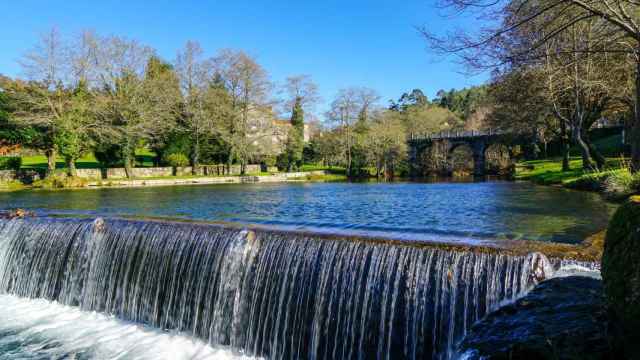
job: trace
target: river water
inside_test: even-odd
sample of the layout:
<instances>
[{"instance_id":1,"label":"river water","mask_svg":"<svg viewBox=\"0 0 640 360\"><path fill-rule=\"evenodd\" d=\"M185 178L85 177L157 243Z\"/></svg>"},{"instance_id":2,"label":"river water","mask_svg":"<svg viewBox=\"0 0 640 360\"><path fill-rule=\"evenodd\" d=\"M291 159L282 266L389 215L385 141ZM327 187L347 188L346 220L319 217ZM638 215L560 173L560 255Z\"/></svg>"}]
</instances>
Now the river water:
<instances>
[{"instance_id":1,"label":"river water","mask_svg":"<svg viewBox=\"0 0 640 360\"><path fill-rule=\"evenodd\" d=\"M605 202L596 194L535 185L523 182L480 182L476 183L438 183L434 184L414 183L321 183L220 185L49 191L29 191L14 193L0 193L0 208L27 208L43 213L99 215L132 215L262 224L281 228L362 235L371 235L418 240L526 239L567 243L577 243L606 226L614 206Z\"/></svg>"},{"instance_id":2,"label":"river water","mask_svg":"<svg viewBox=\"0 0 640 360\"><path fill-rule=\"evenodd\" d=\"M475 322L501 305L527 293L542 277L559 276L580 264L548 258L538 253L517 255L498 251L477 251L472 247L448 249L411 243L425 241L473 241L515 239L576 243L604 228L614 207L596 194L515 182L484 182L476 183L314 183L193 186L0 193L0 209L25 208L46 216L12 220L0 219L0 359L236 359L257 358L280 359L455 359L456 346ZM125 217L149 217L265 225L251 231L235 226L121 219ZM318 236L314 232L381 236L411 240L403 243ZM308 231L274 231L270 228Z\"/></svg>"}]
</instances>

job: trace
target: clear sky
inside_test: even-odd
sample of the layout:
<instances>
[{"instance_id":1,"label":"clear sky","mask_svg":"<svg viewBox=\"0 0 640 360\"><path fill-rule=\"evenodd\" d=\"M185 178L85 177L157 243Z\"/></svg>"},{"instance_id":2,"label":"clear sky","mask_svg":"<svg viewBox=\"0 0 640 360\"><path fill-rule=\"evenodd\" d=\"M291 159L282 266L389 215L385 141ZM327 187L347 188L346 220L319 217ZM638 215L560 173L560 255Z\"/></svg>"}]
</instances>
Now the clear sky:
<instances>
[{"instance_id":1,"label":"clear sky","mask_svg":"<svg viewBox=\"0 0 640 360\"><path fill-rule=\"evenodd\" d=\"M425 24L436 30L449 29L461 20L444 16L443 11L434 6L434 0L325 0L319 1L295 0L186 0L180 1L158 0L153 1L79 0L0 0L2 4L0 11L0 73L17 77L22 73L16 60L34 44L39 34L56 25L65 35L89 28L101 34L123 35L140 41L155 48L161 57L172 61L176 52L188 40L198 40L209 56L222 47L242 49L255 56L270 74L273 81L280 84L288 75L310 74L319 86L324 102L317 110L321 113L339 88L351 86L367 86L377 90L385 103L414 88L421 88L431 100L439 89L461 88L486 81L487 75L468 77L459 73L462 69L451 60L437 58L430 53L415 27Z\"/></svg>"}]
</instances>

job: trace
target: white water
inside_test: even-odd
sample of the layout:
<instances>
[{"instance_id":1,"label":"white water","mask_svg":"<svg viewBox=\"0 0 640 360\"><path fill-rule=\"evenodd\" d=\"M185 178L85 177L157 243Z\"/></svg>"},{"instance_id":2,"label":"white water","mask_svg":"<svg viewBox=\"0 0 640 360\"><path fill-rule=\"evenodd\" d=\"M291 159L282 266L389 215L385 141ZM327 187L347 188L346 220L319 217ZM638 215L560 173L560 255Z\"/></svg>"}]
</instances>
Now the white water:
<instances>
[{"instance_id":1,"label":"white water","mask_svg":"<svg viewBox=\"0 0 640 360\"><path fill-rule=\"evenodd\" d=\"M230 346L248 354L280 359L393 358L420 359L425 358L448 359L456 341L466 334L472 324L505 300L514 299L551 272L547 259L540 255L520 256L397 245L367 241L323 239L308 235L271 232L249 232L210 226L113 220L96 223L84 220L33 219L29 220L0 221L0 293L35 299L41 298L67 305L81 317L94 311L124 320L188 334L215 346ZM118 344L123 340L131 349L154 354L153 347L134 335L129 341L127 333L119 330L94 338ZM80 343L86 338L71 331L44 348ZM21 332L50 327L46 318L31 321ZM92 320L75 330L93 332L102 326ZM154 345L171 343L162 339L148 341ZM29 350L29 341L19 341ZM35 341L34 349L44 347ZM12 333L0 337L11 339Z\"/></svg>"},{"instance_id":2,"label":"white water","mask_svg":"<svg viewBox=\"0 0 640 360\"><path fill-rule=\"evenodd\" d=\"M40 299L26 299L8 295L0 295L0 352L2 359L41 359L78 358L108 359L195 360L251 359L227 348L214 348L203 342L188 336L164 332L138 324L122 321L113 317L93 312L82 311L75 307L71 307Z\"/></svg>"}]
</instances>

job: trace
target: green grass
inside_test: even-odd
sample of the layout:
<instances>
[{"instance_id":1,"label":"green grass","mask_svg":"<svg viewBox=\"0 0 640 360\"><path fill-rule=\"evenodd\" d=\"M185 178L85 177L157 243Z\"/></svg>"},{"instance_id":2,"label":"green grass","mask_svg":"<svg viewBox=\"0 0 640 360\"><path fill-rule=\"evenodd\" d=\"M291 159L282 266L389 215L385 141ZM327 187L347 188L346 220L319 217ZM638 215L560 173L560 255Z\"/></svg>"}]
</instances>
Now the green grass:
<instances>
[{"instance_id":1,"label":"green grass","mask_svg":"<svg viewBox=\"0 0 640 360\"><path fill-rule=\"evenodd\" d=\"M315 164L305 164L303 165L302 165L299 171L303 172L320 171L325 171L332 174L345 174L346 172L346 168L337 166L327 166Z\"/></svg>"},{"instance_id":2,"label":"green grass","mask_svg":"<svg viewBox=\"0 0 640 360\"><path fill-rule=\"evenodd\" d=\"M582 167L582 162L580 158L572 157L570 160L570 171L562 171L562 159L551 159L528 161L517 164L516 173L516 179L521 180L527 180L542 184L549 185L557 184L561 185L565 185L573 183L586 176L593 177L594 173L589 171L585 171ZM607 158L606 168L605 171L610 171L622 168L624 160L619 158Z\"/></svg>"},{"instance_id":3,"label":"green grass","mask_svg":"<svg viewBox=\"0 0 640 360\"><path fill-rule=\"evenodd\" d=\"M45 155L36 155L34 156L22 156L22 168L27 169L47 169L47 159ZM140 149L136 151L136 167L154 167L153 160L156 154L146 149ZM100 165L93 154L87 154L75 162L78 169L93 169L100 168ZM66 165L63 158L59 156L56 159L56 169L65 169Z\"/></svg>"},{"instance_id":4,"label":"green grass","mask_svg":"<svg viewBox=\"0 0 640 360\"><path fill-rule=\"evenodd\" d=\"M21 183L22 182L15 180L11 180L13 181L0 181L0 192L11 191L16 191L21 190L25 188L25 185Z\"/></svg>"}]
</instances>

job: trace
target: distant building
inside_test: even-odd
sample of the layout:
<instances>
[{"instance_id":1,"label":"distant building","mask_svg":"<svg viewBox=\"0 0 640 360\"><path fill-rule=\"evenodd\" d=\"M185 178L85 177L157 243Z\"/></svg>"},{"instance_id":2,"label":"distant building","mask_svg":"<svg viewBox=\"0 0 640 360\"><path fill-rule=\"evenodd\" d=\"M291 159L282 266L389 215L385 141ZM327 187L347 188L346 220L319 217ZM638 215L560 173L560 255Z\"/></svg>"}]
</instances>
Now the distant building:
<instances>
[{"instance_id":1,"label":"distant building","mask_svg":"<svg viewBox=\"0 0 640 360\"><path fill-rule=\"evenodd\" d=\"M248 137L253 140L252 144L257 147L259 155L277 155L283 152L290 132L293 127L290 120L276 118L271 108L265 108L252 111L250 116ZM304 126L303 139L305 143L311 140L311 127L305 123Z\"/></svg>"}]
</instances>

